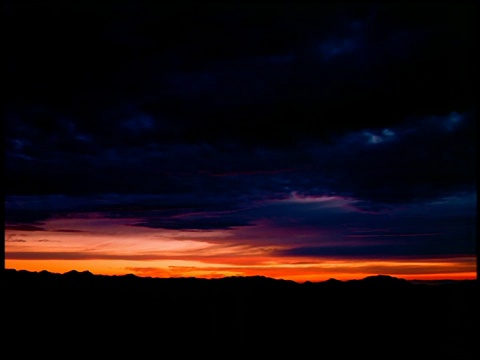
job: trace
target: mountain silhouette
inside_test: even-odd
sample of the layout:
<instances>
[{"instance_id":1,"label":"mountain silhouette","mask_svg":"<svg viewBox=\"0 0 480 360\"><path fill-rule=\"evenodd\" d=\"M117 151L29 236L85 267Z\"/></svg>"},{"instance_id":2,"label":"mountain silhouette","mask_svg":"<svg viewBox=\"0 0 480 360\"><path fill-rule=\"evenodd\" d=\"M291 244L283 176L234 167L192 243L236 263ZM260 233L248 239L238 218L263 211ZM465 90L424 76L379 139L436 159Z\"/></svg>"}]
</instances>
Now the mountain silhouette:
<instances>
[{"instance_id":1,"label":"mountain silhouette","mask_svg":"<svg viewBox=\"0 0 480 360\"><path fill-rule=\"evenodd\" d=\"M227 358L243 355L264 354L271 356L291 354L295 358L341 359L353 356L366 356L386 359L398 357L440 359L470 359L477 355L479 287L476 280L440 282L436 285L417 283L385 275L370 276L360 280L311 282L300 283L260 276L211 279L191 278L154 278L131 275L115 276L95 275L89 272L70 271L64 274L5 269L3 275L4 310L8 316L4 327L10 337L26 343L37 341L44 343L69 344L80 352L90 349L109 349L110 355L122 349L163 353L166 349L175 350L175 357L194 353L223 354ZM36 336L27 336L31 330ZM13 344L6 340L7 347Z\"/></svg>"}]
</instances>

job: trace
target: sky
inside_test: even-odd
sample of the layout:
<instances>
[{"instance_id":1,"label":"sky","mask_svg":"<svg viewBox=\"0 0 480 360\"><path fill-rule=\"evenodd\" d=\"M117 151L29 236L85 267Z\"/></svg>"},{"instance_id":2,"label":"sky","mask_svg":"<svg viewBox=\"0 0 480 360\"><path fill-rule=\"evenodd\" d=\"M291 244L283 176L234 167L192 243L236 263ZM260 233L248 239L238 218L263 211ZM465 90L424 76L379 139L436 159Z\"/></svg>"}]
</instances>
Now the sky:
<instances>
[{"instance_id":1,"label":"sky","mask_svg":"<svg viewBox=\"0 0 480 360\"><path fill-rule=\"evenodd\" d=\"M148 277L190 277L261 276L298 281L350 280L380 274L412 279L474 279L477 267L476 228L477 189L476 184L476 27L478 8L475 2L427 3L209 2L41 2L5 1L4 6L4 180L5 268L63 273L74 270L106 275L132 274Z\"/></svg>"}]
</instances>

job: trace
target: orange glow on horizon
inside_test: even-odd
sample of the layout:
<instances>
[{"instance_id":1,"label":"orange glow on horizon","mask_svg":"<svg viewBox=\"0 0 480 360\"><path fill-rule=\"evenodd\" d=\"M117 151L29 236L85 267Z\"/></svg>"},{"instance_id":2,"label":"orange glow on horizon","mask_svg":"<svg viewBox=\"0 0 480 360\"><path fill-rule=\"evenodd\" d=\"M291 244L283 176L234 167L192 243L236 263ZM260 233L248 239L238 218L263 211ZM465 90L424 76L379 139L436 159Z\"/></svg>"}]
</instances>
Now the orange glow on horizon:
<instances>
[{"instance_id":1,"label":"orange glow on horizon","mask_svg":"<svg viewBox=\"0 0 480 360\"><path fill-rule=\"evenodd\" d=\"M389 259L365 258L299 257L279 255L286 246L281 244L274 245L270 240L266 242L257 242L232 237L225 231L210 231L206 232L184 231L179 232L144 228L139 229L127 226L113 227L102 232L88 231L69 232L51 231L29 231L5 230L5 268L38 272L44 270L56 273L64 273L72 270L87 271L99 275L119 275L132 274L144 277L184 277L215 278L233 276L263 276L300 282L310 281L314 282L323 281L333 278L340 280L360 279L369 276L381 274L414 280L469 279L477 279L476 259L474 255L437 258L407 258Z\"/></svg>"},{"instance_id":2,"label":"orange glow on horizon","mask_svg":"<svg viewBox=\"0 0 480 360\"><path fill-rule=\"evenodd\" d=\"M426 265L413 271L406 260L403 265L397 262L393 263L388 261L377 261L375 266L370 265L368 261L358 261L350 265L346 264L338 268L326 266L320 264L305 266L284 265L280 264L269 266L235 266L199 263L194 261L171 260L147 262L143 261L106 260L71 260L67 261L59 260L5 260L5 268L38 272L45 270L56 273L65 273L72 270L87 271L97 275L119 275L132 274L142 277L156 277L160 278L181 277L218 278L232 276L264 276L278 279L291 280L301 283L307 281L318 282L333 278L342 281L362 278L379 274L392 276L409 280L473 280L477 278L475 266L475 259L471 258L469 262L459 264L458 267L452 266L441 267L441 263L437 263L432 268Z\"/></svg>"}]
</instances>

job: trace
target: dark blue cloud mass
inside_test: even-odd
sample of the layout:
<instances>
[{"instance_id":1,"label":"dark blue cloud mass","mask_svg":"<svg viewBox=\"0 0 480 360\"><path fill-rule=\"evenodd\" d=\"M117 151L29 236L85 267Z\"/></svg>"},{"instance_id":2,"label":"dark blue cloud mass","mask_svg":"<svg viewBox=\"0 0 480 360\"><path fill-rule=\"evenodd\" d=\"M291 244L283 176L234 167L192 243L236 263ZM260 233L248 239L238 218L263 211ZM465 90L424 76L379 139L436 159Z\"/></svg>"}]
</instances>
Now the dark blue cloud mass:
<instances>
[{"instance_id":1,"label":"dark blue cloud mass","mask_svg":"<svg viewBox=\"0 0 480 360\"><path fill-rule=\"evenodd\" d=\"M218 4L157 4L150 2L91 3L39 3L6 1L4 146L5 218L7 225L37 232L47 219L95 213L112 218L136 219L135 226L153 228L205 231L251 227L266 219L275 222L275 209L262 207L271 201L288 201L294 195L300 198L340 197L351 199L356 221L370 222L371 214L453 198L476 196L476 40L474 34L477 6L471 3L431 4L364 3L338 4L302 3ZM344 248L344 254L370 252L383 254L392 250L400 255L422 250L417 247L399 248L407 240L396 227L395 245ZM319 218L303 207L294 211L305 211L302 225L315 224L329 227L327 212ZM438 237L428 237L428 251L467 251L463 245L451 250ZM330 252L315 246L284 251L293 254ZM433 234L437 223L427 226ZM408 233L423 233L419 227Z\"/></svg>"}]
</instances>

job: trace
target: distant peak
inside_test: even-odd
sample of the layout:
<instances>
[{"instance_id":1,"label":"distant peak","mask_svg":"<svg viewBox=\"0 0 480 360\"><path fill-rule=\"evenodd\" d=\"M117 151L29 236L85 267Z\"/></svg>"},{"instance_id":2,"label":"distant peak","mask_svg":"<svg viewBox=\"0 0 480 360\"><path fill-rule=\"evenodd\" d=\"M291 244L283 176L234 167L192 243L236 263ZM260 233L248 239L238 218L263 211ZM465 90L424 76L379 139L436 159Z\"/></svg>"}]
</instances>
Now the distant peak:
<instances>
[{"instance_id":1,"label":"distant peak","mask_svg":"<svg viewBox=\"0 0 480 360\"><path fill-rule=\"evenodd\" d=\"M76 270L72 270L67 272L63 274L69 276L78 276L82 275L87 276L93 276L93 274L89 271L84 271L80 272Z\"/></svg>"}]
</instances>

